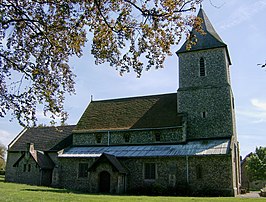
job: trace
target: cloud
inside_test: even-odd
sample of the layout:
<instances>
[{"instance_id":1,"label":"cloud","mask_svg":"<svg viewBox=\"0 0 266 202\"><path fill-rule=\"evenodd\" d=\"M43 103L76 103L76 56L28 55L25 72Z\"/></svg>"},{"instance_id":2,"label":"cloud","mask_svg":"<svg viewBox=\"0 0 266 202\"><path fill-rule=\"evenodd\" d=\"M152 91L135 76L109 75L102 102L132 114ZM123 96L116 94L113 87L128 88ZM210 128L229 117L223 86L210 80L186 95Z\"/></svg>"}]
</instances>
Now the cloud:
<instances>
[{"instance_id":1,"label":"cloud","mask_svg":"<svg viewBox=\"0 0 266 202\"><path fill-rule=\"evenodd\" d=\"M256 99L251 99L250 102L252 107L246 108L241 108L237 110L237 114L241 117L241 116L250 119L248 120L252 120L249 122L256 123L262 123L266 122L266 102Z\"/></svg>"},{"instance_id":2,"label":"cloud","mask_svg":"<svg viewBox=\"0 0 266 202\"><path fill-rule=\"evenodd\" d=\"M50 125L50 122L53 120L54 121L58 124L62 123L61 122L60 118L55 116L55 119L54 120L50 117L53 115L49 112L46 113L46 116L43 111L39 110L36 112L36 116L38 120L37 126L39 124Z\"/></svg>"},{"instance_id":3,"label":"cloud","mask_svg":"<svg viewBox=\"0 0 266 202\"><path fill-rule=\"evenodd\" d=\"M259 110L264 111L266 112L266 102L261 101L257 99L252 99L251 102L251 104Z\"/></svg>"},{"instance_id":4,"label":"cloud","mask_svg":"<svg viewBox=\"0 0 266 202\"><path fill-rule=\"evenodd\" d=\"M5 145L6 146L12 141L17 134L14 134L4 130L0 130L0 143Z\"/></svg>"},{"instance_id":5,"label":"cloud","mask_svg":"<svg viewBox=\"0 0 266 202\"><path fill-rule=\"evenodd\" d=\"M263 0L259 0L259 1L241 6L234 12L233 12L229 18L230 19L223 24L221 26L222 29L227 29L242 23L250 19L255 15L260 12L264 12L266 6L266 2Z\"/></svg>"}]
</instances>

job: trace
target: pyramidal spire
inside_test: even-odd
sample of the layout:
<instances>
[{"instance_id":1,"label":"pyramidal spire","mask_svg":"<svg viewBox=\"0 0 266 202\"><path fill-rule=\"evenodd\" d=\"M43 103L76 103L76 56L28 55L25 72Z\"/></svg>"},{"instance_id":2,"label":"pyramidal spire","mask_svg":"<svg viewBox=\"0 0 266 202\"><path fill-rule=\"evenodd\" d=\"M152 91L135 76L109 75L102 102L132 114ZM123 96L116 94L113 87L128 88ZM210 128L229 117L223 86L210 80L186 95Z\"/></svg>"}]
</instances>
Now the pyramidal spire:
<instances>
[{"instance_id":1,"label":"pyramidal spire","mask_svg":"<svg viewBox=\"0 0 266 202\"><path fill-rule=\"evenodd\" d=\"M202 28L206 34L209 34L213 36L214 38L222 43L224 43L220 37L215 30L211 23L206 14L202 8L201 7L197 16L198 17L199 17L203 20L202 27ZM195 33L195 30L194 31Z\"/></svg>"},{"instance_id":2,"label":"pyramidal spire","mask_svg":"<svg viewBox=\"0 0 266 202\"><path fill-rule=\"evenodd\" d=\"M201 25L203 30L205 34L201 34L197 32L194 28L192 29L191 34L195 35L197 41L196 45L192 45L191 49L187 50L186 45L188 42L187 40L182 46L176 53L179 54L179 53L191 51L208 49L222 47L226 47L226 45L222 40L215 30L211 23L206 14L202 8L202 6L201 6L199 11L197 17L200 17L202 19L202 23Z\"/></svg>"}]
</instances>

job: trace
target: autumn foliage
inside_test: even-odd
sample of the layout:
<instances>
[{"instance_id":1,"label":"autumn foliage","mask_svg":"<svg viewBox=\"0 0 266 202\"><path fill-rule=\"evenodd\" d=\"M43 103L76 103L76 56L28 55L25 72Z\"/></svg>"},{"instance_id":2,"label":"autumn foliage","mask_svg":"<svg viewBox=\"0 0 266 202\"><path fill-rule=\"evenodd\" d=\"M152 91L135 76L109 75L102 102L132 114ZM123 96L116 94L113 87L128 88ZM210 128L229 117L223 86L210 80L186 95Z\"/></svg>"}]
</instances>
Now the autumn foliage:
<instances>
[{"instance_id":1,"label":"autumn foliage","mask_svg":"<svg viewBox=\"0 0 266 202\"><path fill-rule=\"evenodd\" d=\"M194 27L200 30L201 20L195 16L196 8L202 0L88 0L84 1L72 0L63 1L59 0L0 0L0 7L0 73L0 100L1 104L0 116L5 117L9 112L23 125L36 124L37 118L36 112L41 106L44 113L52 118L60 117L63 123L67 117L64 106L65 93L74 93L75 76L68 64L70 57L75 56L82 57L82 50L88 40L91 52L94 56L96 64L108 63L121 73L132 71L139 77L144 69L157 68L162 68L166 56L171 55L170 49L172 45L178 44L183 36L189 37L189 30ZM92 39L88 39L88 33L92 33Z\"/></svg>"}]
</instances>

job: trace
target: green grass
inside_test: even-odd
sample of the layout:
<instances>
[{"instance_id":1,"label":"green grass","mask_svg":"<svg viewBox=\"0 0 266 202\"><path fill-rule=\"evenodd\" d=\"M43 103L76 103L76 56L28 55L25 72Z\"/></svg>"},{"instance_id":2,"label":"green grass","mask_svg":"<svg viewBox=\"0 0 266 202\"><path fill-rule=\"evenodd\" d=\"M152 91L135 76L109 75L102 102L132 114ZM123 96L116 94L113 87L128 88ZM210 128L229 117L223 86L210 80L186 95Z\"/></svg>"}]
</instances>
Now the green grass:
<instances>
[{"instance_id":1,"label":"green grass","mask_svg":"<svg viewBox=\"0 0 266 202\"><path fill-rule=\"evenodd\" d=\"M216 197L212 198L188 197L161 197L139 196L122 196L102 195L79 193L72 192L68 190L37 186L23 185L25 184L8 183L4 182L4 177L0 176L0 202L9 201L13 201L17 202L30 201L42 202L53 201L62 201L66 202L71 201L71 202L82 201L94 202L99 201L106 202L117 202L121 201L132 202L146 201L155 202L180 202L178 201L187 202L206 202L213 201L221 202L242 201L240 202L257 201L255 202L263 201L265 202L265 198L257 198L253 199L243 198L234 198Z\"/></svg>"}]
</instances>

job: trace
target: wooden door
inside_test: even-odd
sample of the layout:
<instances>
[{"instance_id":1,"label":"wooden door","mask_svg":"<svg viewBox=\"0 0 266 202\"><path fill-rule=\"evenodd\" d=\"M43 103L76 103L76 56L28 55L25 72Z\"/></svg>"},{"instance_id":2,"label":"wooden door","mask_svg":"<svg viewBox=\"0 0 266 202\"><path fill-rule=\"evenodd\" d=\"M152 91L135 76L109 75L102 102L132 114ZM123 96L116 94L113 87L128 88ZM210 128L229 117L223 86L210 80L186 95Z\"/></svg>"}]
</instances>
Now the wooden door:
<instances>
[{"instance_id":1,"label":"wooden door","mask_svg":"<svg viewBox=\"0 0 266 202\"><path fill-rule=\"evenodd\" d=\"M109 193L110 191L110 176L109 172L105 171L102 171L99 175L99 192L104 193Z\"/></svg>"}]
</instances>

